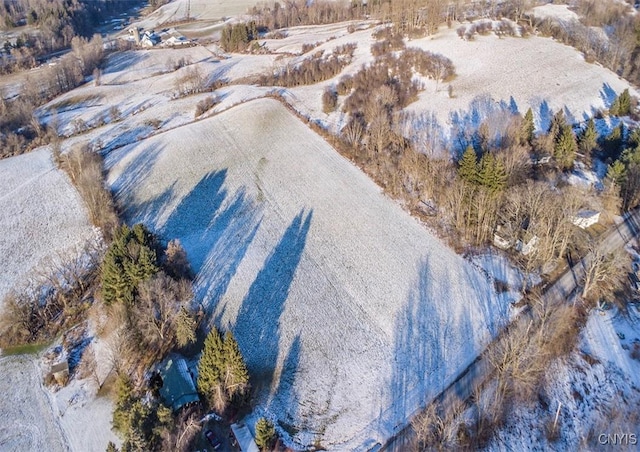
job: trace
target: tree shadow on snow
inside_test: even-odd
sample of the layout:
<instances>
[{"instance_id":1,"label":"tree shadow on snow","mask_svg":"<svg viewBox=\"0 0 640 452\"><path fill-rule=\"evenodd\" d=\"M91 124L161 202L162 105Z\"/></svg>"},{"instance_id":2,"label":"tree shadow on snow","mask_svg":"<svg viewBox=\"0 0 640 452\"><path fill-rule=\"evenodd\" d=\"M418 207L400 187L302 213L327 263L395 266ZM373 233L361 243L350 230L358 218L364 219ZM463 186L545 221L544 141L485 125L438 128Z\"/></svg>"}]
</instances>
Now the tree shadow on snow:
<instances>
[{"instance_id":1,"label":"tree shadow on snow","mask_svg":"<svg viewBox=\"0 0 640 452\"><path fill-rule=\"evenodd\" d=\"M616 91L607 83L603 83L603 87L600 91L600 96L603 101L605 108L610 108L617 96Z\"/></svg>"},{"instance_id":2,"label":"tree shadow on snow","mask_svg":"<svg viewBox=\"0 0 640 452\"><path fill-rule=\"evenodd\" d=\"M304 250L314 211L306 213L302 210L293 220L276 246L266 260L243 301L233 329L254 380L255 389L270 388L272 384L279 351L280 327L279 323L289 291ZM293 353L290 348L289 365L299 359L291 354L299 353L292 347ZM288 376L284 376L285 380L282 384L286 386Z\"/></svg>"},{"instance_id":3,"label":"tree shadow on snow","mask_svg":"<svg viewBox=\"0 0 640 452\"><path fill-rule=\"evenodd\" d=\"M297 371L299 366L301 351L301 343L300 334L297 334L290 346L287 355L279 372L277 389L270 395L270 401L267 405L269 411L279 413L283 422L290 425L294 425L297 419L299 399L294 386Z\"/></svg>"},{"instance_id":4,"label":"tree shadow on snow","mask_svg":"<svg viewBox=\"0 0 640 452\"><path fill-rule=\"evenodd\" d=\"M250 198L243 189L238 190L234 195L230 195L224 185L227 175L227 169L207 173L178 204L170 212L167 219L163 221L164 214L175 198L175 182L162 193L153 199L131 206L129 220L143 221L165 240L178 239L186 251L191 267L197 275L194 286L197 299L202 302L207 314L211 314L226 291L261 223L262 211ZM207 317L205 325L211 321Z\"/></svg>"},{"instance_id":5,"label":"tree shadow on snow","mask_svg":"<svg viewBox=\"0 0 640 452\"><path fill-rule=\"evenodd\" d=\"M435 398L465 370L475 357L474 348L480 352L487 342L497 332L497 322L504 317L495 307L494 293L483 276L465 264L465 269L462 273L453 272L450 268L438 265L430 265L430 260L426 259L421 264L415 287L409 294L406 305L395 320L394 357L389 380L388 407L381 417L382 429L388 435L397 434L418 411ZM471 283L471 288L460 289L463 285L455 285L461 277Z\"/></svg>"},{"instance_id":6,"label":"tree shadow on snow","mask_svg":"<svg viewBox=\"0 0 640 452\"><path fill-rule=\"evenodd\" d=\"M117 205L124 207L123 215L127 221L137 215L137 211L140 206L136 205L135 198L138 187L142 186L151 173L159 155L163 150L163 146L148 146L138 152L135 156L127 165L118 178L111 184L111 188L114 194ZM111 152L106 151L102 153L105 159L105 168L111 171L116 164L126 157L127 153L131 152L131 148L124 148L117 151Z\"/></svg>"}]
</instances>

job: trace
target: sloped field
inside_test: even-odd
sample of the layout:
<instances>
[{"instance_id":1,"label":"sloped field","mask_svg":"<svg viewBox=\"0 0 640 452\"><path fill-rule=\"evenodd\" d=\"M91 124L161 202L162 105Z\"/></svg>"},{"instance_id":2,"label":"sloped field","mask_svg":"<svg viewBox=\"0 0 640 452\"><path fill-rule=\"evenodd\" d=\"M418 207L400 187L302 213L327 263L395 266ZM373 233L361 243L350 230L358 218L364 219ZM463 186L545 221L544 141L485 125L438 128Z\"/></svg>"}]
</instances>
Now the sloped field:
<instances>
[{"instance_id":1,"label":"sloped field","mask_svg":"<svg viewBox=\"0 0 640 452\"><path fill-rule=\"evenodd\" d=\"M0 380L0 390L3 394L0 400L0 450L7 451L34 451L39 450L62 451L67 450L66 443L62 432L54 417L52 409L46 394L42 388L39 371L31 356L15 356L0 358L0 367L3 376Z\"/></svg>"},{"instance_id":2,"label":"sloped field","mask_svg":"<svg viewBox=\"0 0 640 452\"><path fill-rule=\"evenodd\" d=\"M0 161L0 252L0 303L9 290L24 279L26 275L47 257L53 257L71 250L76 250L78 246L95 237L96 233L89 223L80 197L65 175L55 168L48 150L43 149L38 151Z\"/></svg>"},{"instance_id":3,"label":"sloped field","mask_svg":"<svg viewBox=\"0 0 640 452\"><path fill-rule=\"evenodd\" d=\"M442 54L451 59L455 66L457 75L451 82L436 86L435 82L428 82L427 90L420 94L420 100L408 108L417 112L426 110L435 112L443 123L448 122L463 127L470 121L466 118L478 117L481 121L488 110L502 108L520 111L523 115L530 106L536 117L538 128L546 130L553 112L563 109L571 122L585 121L599 109L609 108L615 96L627 88L634 90L628 83L609 70L596 63L587 63L579 51L548 38L534 36L526 38L507 37L500 39L492 33L486 36L477 36L470 42L457 37L455 29L441 29L436 35L407 42L408 47L416 47ZM453 90L451 99L446 89L449 83Z\"/></svg>"},{"instance_id":4,"label":"sloped field","mask_svg":"<svg viewBox=\"0 0 640 452\"><path fill-rule=\"evenodd\" d=\"M315 440L339 451L376 443L392 434L425 399L435 395L463 369L507 317L507 302L496 297L486 277L436 239L380 191L378 187L276 101L265 99L245 103L217 116L114 151L107 159L110 184L123 204L129 223L144 221L166 238L180 238L197 273L197 292L216 325L233 329L255 379L261 409L300 429L295 439L306 444Z\"/></svg>"}]
</instances>

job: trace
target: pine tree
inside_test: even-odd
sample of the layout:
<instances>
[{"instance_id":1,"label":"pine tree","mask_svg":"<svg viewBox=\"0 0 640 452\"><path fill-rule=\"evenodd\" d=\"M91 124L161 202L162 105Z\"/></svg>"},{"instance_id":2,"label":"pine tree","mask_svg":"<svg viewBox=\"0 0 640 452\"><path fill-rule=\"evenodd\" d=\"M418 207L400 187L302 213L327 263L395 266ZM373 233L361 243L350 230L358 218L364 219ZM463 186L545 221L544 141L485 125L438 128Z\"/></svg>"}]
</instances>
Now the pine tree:
<instances>
[{"instance_id":1,"label":"pine tree","mask_svg":"<svg viewBox=\"0 0 640 452\"><path fill-rule=\"evenodd\" d=\"M476 154L472 146L470 144L465 151L462 157L459 162L458 174L460 178L470 183L477 183L478 179L478 166Z\"/></svg>"},{"instance_id":2,"label":"pine tree","mask_svg":"<svg viewBox=\"0 0 640 452\"><path fill-rule=\"evenodd\" d=\"M158 272L157 258L155 249L156 245L154 236L140 223L131 228L124 225L116 230L112 243L106 253L103 262L101 275L102 283L102 297L106 304L117 302L132 303L135 295L136 289L141 282L145 281Z\"/></svg>"},{"instance_id":3,"label":"pine tree","mask_svg":"<svg viewBox=\"0 0 640 452\"><path fill-rule=\"evenodd\" d=\"M525 114L523 122L521 131L522 135L522 144L526 144L526 143L530 144L533 142L535 131L535 127L533 113L530 107Z\"/></svg>"},{"instance_id":4,"label":"pine tree","mask_svg":"<svg viewBox=\"0 0 640 452\"><path fill-rule=\"evenodd\" d=\"M585 128L581 131L578 142L580 151L586 155L588 155L596 148L598 135L595 126L595 124L592 118L590 118Z\"/></svg>"},{"instance_id":5,"label":"pine tree","mask_svg":"<svg viewBox=\"0 0 640 452\"><path fill-rule=\"evenodd\" d=\"M640 127L632 130L629 134L627 141L628 141L628 145L633 148L638 147L640 147Z\"/></svg>"},{"instance_id":6,"label":"pine tree","mask_svg":"<svg viewBox=\"0 0 640 452\"><path fill-rule=\"evenodd\" d=\"M245 363L233 334L228 330L224 339L224 348L225 370L224 383L227 394L231 398L237 394L244 394L249 384L249 374Z\"/></svg>"},{"instance_id":7,"label":"pine tree","mask_svg":"<svg viewBox=\"0 0 640 452\"><path fill-rule=\"evenodd\" d=\"M607 159L615 160L618 159L623 148L625 131L624 127L624 123L620 122L620 124L612 130L608 136L604 139L602 145L604 156Z\"/></svg>"},{"instance_id":8,"label":"pine tree","mask_svg":"<svg viewBox=\"0 0 640 452\"><path fill-rule=\"evenodd\" d=\"M132 383L128 376L122 374L117 377L115 384L116 399L112 419L113 428L120 433L125 434L129 424L129 412L134 401Z\"/></svg>"},{"instance_id":9,"label":"pine tree","mask_svg":"<svg viewBox=\"0 0 640 452\"><path fill-rule=\"evenodd\" d=\"M623 116L628 115L631 111L631 97L628 89L625 89L620 95L615 98L609 110L610 115L617 116Z\"/></svg>"},{"instance_id":10,"label":"pine tree","mask_svg":"<svg viewBox=\"0 0 640 452\"><path fill-rule=\"evenodd\" d=\"M564 125L560 130L557 140L555 140L554 151L554 156L559 166L563 170L567 170L573 167L577 151L577 144L572 129L570 125Z\"/></svg>"},{"instance_id":11,"label":"pine tree","mask_svg":"<svg viewBox=\"0 0 640 452\"><path fill-rule=\"evenodd\" d=\"M562 131L567 125L566 118L562 109L553 115L549 129L549 133L551 137L553 137L554 141L558 140Z\"/></svg>"},{"instance_id":12,"label":"pine tree","mask_svg":"<svg viewBox=\"0 0 640 452\"><path fill-rule=\"evenodd\" d=\"M203 349L198 366L198 378L197 382L198 390L212 406L217 404L216 395L216 389L221 386L223 373L225 365L224 358L223 342L220 333L216 328L212 328L205 340Z\"/></svg>"},{"instance_id":13,"label":"pine tree","mask_svg":"<svg viewBox=\"0 0 640 452\"><path fill-rule=\"evenodd\" d=\"M503 190L506 185L506 171L503 164L496 159L492 154L486 154L481 158L478 179L479 184L487 188L490 192L495 193Z\"/></svg>"},{"instance_id":14,"label":"pine tree","mask_svg":"<svg viewBox=\"0 0 640 452\"><path fill-rule=\"evenodd\" d=\"M267 450L271 450L274 444L276 437L276 433L274 425L268 420L264 418L260 418L256 424L256 445L263 451Z\"/></svg>"},{"instance_id":15,"label":"pine tree","mask_svg":"<svg viewBox=\"0 0 640 452\"><path fill-rule=\"evenodd\" d=\"M619 160L617 160L611 164L608 169L606 177L614 184L619 187L621 187L624 181L626 169L624 164Z\"/></svg>"},{"instance_id":16,"label":"pine tree","mask_svg":"<svg viewBox=\"0 0 640 452\"><path fill-rule=\"evenodd\" d=\"M109 441L106 448L106 452L120 452L116 445L113 442Z\"/></svg>"}]
</instances>

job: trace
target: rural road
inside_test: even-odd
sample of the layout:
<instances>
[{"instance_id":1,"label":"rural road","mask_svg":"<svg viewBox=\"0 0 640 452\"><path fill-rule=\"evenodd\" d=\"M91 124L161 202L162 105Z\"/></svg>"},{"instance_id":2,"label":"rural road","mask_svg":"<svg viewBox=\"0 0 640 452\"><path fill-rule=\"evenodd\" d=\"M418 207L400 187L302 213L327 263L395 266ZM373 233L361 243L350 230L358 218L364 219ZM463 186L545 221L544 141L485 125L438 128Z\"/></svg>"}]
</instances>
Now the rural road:
<instances>
[{"instance_id":1,"label":"rural road","mask_svg":"<svg viewBox=\"0 0 640 452\"><path fill-rule=\"evenodd\" d=\"M447 408L455 400L468 401L473 394L474 388L480 387L491 374L488 362L482 359L481 354L460 374L456 380L431 402ZM552 303L560 303L568 299L576 289L584 275L586 264L590 258L590 254L581 260L577 262L564 273L551 285L544 290L543 295ZM601 246L606 254L622 247L640 233L640 207L624 215L623 223L613 225L604 236ZM411 450L415 434L410 422L405 428L386 442L379 450L387 452L404 452ZM519 315L513 320L512 325L523 317Z\"/></svg>"}]
</instances>

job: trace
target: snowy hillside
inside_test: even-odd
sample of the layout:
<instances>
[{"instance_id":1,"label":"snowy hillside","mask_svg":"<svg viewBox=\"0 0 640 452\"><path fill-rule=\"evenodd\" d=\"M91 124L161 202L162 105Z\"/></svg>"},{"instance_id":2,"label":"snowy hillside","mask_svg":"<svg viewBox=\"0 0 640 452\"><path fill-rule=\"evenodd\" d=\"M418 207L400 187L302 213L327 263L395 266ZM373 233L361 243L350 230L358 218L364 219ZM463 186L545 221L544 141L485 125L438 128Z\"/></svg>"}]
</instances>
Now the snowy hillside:
<instances>
[{"instance_id":1,"label":"snowy hillside","mask_svg":"<svg viewBox=\"0 0 640 452\"><path fill-rule=\"evenodd\" d=\"M74 251L87 241L96 237L96 233L88 221L81 199L65 174L54 167L49 149L42 149L38 151L0 161L0 230L2 234L0 241L0 301L17 284L24 282L24 277L47 258L55 257L68 251Z\"/></svg>"},{"instance_id":2,"label":"snowy hillside","mask_svg":"<svg viewBox=\"0 0 640 452\"><path fill-rule=\"evenodd\" d=\"M508 317L508 300L498 298L484 275L445 246L388 198L364 175L274 100L258 100L241 105L210 119L174 130L108 155L109 182L124 206L128 222L144 221L166 238L179 237L197 272L198 296L211 313L215 324L233 329L258 384L260 409L302 430L295 439L311 444L315 439L337 451L385 440L428 396L434 396L463 369Z\"/></svg>"}]
</instances>

